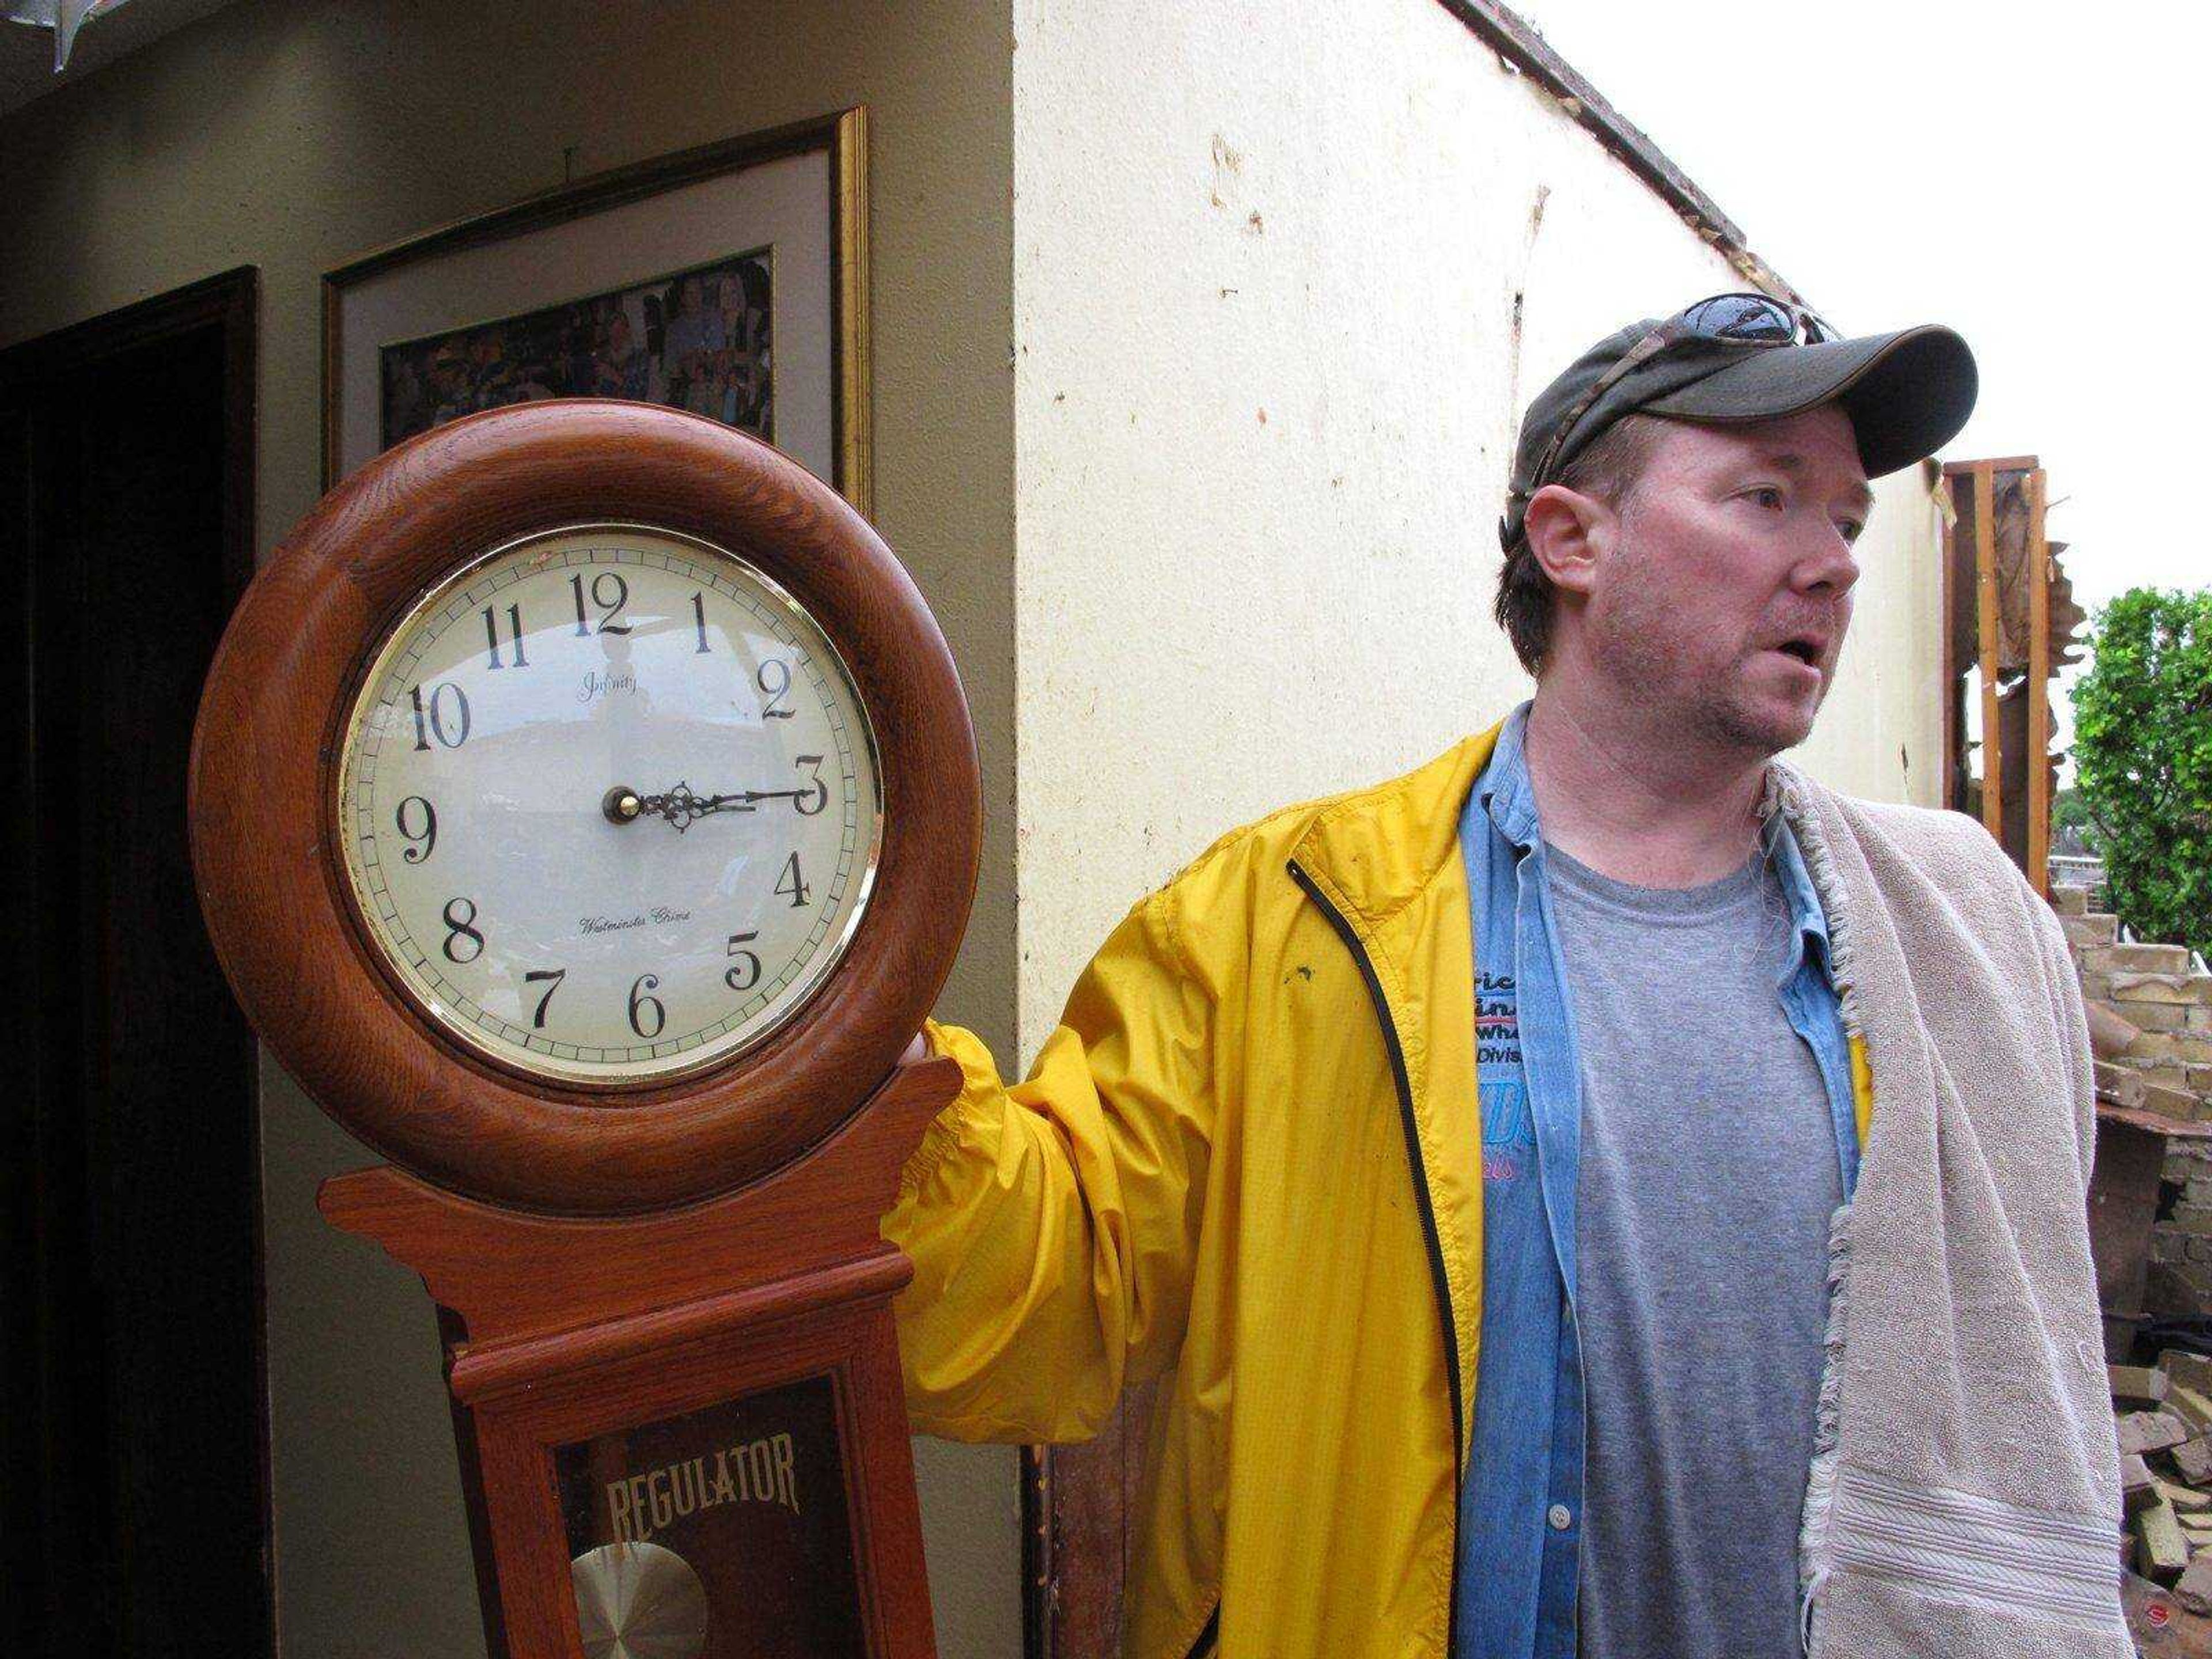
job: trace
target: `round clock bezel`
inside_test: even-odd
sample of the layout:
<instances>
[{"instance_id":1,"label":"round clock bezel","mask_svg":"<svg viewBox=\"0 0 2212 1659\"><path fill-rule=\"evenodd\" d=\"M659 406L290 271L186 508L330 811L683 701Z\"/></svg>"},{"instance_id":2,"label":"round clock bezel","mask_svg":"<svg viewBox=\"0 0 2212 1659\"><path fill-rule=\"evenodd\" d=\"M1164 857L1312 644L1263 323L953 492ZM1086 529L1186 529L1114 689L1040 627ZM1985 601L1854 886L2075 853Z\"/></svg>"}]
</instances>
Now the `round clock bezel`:
<instances>
[{"instance_id":1,"label":"round clock bezel","mask_svg":"<svg viewBox=\"0 0 2212 1659\"><path fill-rule=\"evenodd\" d=\"M736 552L692 535L637 522L586 521L535 531L483 551L419 592L396 616L342 696L338 738L326 806L326 844L341 850L337 858L349 919L389 983L453 1042L482 1060L529 1083L553 1083L582 1091L618 1095L671 1084L730 1063L769 1041L812 1000L853 942L871 899L882 850L884 812L881 756L871 714L843 653L827 629L773 576ZM858 878L859 893L841 929L778 1015L742 1042L685 1063L626 1078L571 1072L554 1063L533 1066L478 1035L472 1024L427 1000L396 964L372 918L344 824L347 768L377 688L414 624L439 603L470 586L479 571L533 544L575 534L641 535L682 544L698 554L732 562L811 631L819 635L835 671L852 693L872 775L872 825Z\"/></svg>"},{"instance_id":2,"label":"round clock bezel","mask_svg":"<svg viewBox=\"0 0 2212 1659\"><path fill-rule=\"evenodd\" d=\"M242 1006L277 1059L325 1110L395 1164L448 1190L512 1208L588 1216L664 1209L729 1192L775 1171L828 1137L890 1074L951 970L975 890L981 819L975 742L954 663L927 606L896 557L842 496L780 453L712 419L653 404L584 398L532 403L466 416L400 444L337 484L272 555L243 598L212 663L192 743L190 816L194 863L210 937ZM576 524L625 524L722 550L771 580L805 611L836 652L871 730L881 805L874 879L842 955L775 1030L693 1073L624 1083L584 1083L523 1072L453 1038L398 985L360 923L332 831L346 723L368 669L423 594L497 548Z\"/></svg>"}]
</instances>

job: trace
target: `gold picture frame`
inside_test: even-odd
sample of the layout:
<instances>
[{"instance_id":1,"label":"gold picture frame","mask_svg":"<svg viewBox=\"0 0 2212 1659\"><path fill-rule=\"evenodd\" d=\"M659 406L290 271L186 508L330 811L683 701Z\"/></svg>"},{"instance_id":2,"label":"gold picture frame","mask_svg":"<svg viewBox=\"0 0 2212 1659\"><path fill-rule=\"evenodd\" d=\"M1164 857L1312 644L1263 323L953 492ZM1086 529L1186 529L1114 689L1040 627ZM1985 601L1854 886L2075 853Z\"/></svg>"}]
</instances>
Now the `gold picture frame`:
<instances>
[{"instance_id":1,"label":"gold picture frame","mask_svg":"<svg viewBox=\"0 0 2212 1659\"><path fill-rule=\"evenodd\" d=\"M473 408L549 395L633 395L703 411L766 437L835 487L866 517L873 512L867 109L860 107L725 140L603 172L370 252L326 272L322 279L321 465L324 489L410 431ZM502 358L498 376L468 381L460 367L469 344L498 360L503 340L574 337L592 315L642 337L622 361L652 360L650 376L611 376L603 362L591 385L592 347L580 348L551 370L523 379ZM714 322L719 380L659 370L678 323L663 320L659 295L676 313L703 283L727 308ZM415 363L434 358L457 376L444 398L415 386ZM393 383L403 379L415 395L400 420Z\"/></svg>"}]
</instances>

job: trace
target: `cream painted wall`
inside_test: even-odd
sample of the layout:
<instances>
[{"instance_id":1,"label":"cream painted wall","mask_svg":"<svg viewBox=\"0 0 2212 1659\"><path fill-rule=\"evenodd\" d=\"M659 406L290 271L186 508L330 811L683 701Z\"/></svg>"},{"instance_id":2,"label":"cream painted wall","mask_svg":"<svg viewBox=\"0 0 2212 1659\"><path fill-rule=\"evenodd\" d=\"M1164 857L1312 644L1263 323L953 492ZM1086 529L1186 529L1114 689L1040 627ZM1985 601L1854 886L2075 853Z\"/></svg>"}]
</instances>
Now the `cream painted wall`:
<instances>
[{"instance_id":1,"label":"cream painted wall","mask_svg":"<svg viewBox=\"0 0 2212 1659\"><path fill-rule=\"evenodd\" d=\"M567 148L585 173L866 101L873 112L876 422L878 522L930 598L962 665L979 732L988 798L982 886L947 1006L1011 1047L1013 997L1012 483L1009 20L1002 9L935 0L887 8L854 0L726 0L611 7L589 0L246 1L0 120L0 344L29 337L243 263L260 266L262 289L258 544L264 553L318 496L319 274L368 250L561 182ZM480 1652L481 1637L429 1305L417 1282L368 1247L325 1229L312 1208L322 1177L371 1161L270 1066L263 1089L268 1326L278 1596L284 1653L322 1659ZM951 1659L1018 1652L1018 1503L1013 1452L916 1441L941 1650Z\"/></svg>"},{"instance_id":2,"label":"cream painted wall","mask_svg":"<svg viewBox=\"0 0 2212 1659\"><path fill-rule=\"evenodd\" d=\"M1924 466L1917 465L1877 482L1877 504L1857 548L1861 577L1853 590L1854 613L1835 683L1810 739L1790 757L1810 774L1851 795L1934 806L1941 805L1939 690L1941 673L1940 592L1942 520L1933 484Z\"/></svg>"},{"instance_id":3,"label":"cream painted wall","mask_svg":"<svg viewBox=\"0 0 2212 1659\"><path fill-rule=\"evenodd\" d=\"M1225 830L1285 803L1389 776L1502 714L1531 689L1488 616L1498 556L1494 532L1520 403L1589 342L1627 320L1744 283L1672 210L1432 0L1195 5L1165 0L1094 6L1015 0L1014 124L1020 1047L1025 1059L1052 1028L1075 973L1124 908ZM1932 777L1933 566L1911 483L1884 490L1859 626L1808 762L1824 777L1874 795L1902 795L1895 750L1907 744L1914 783Z\"/></svg>"}]
</instances>

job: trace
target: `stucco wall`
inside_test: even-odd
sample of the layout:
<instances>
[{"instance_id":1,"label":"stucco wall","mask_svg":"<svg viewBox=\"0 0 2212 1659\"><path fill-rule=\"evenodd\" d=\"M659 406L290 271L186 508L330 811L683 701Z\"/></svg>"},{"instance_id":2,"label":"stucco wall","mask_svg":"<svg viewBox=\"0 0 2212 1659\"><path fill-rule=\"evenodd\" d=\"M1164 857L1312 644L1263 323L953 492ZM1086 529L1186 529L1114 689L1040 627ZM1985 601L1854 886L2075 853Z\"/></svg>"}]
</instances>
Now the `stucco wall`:
<instances>
[{"instance_id":1,"label":"stucco wall","mask_svg":"<svg viewBox=\"0 0 2212 1659\"><path fill-rule=\"evenodd\" d=\"M1531 689L1488 616L1498 556L1494 532L1519 404L1590 341L1627 320L1745 284L1673 211L1432 0L1194 6L1170 0L1080 7L1016 0L1014 119L1021 1045L1025 1057L1051 1029L1076 971L1122 910L1224 830L1282 804L1391 775L1498 716ZM1909 749L1914 783L1932 776L1932 571L1911 483L1884 491L1847 663L1806 760L1825 778L1873 795L1901 795L1897 747Z\"/></svg>"},{"instance_id":2,"label":"stucco wall","mask_svg":"<svg viewBox=\"0 0 2212 1659\"><path fill-rule=\"evenodd\" d=\"M1877 482L1877 505L1857 549L1862 575L1854 591L1854 614L1837 678L1813 735L1791 757L1821 780L1853 795L1934 806L1941 805L1939 688L1941 676L1940 596L1941 521L1932 481L1921 465ZM1885 318L1863 324L1866 330L1923 319Z\"/></svg>"},{"instance_id":3,"label":"stucco wall","mask_svg":"<svg viewBox=\"0 0 2212 1659\"><path fill-rule=\"evenodd\" d=\"M726 0L611 7L583 0L246 1L0 120L0 344L34 336L243 263L260 266L262 290L258 544L264 554L319 495L319 275L363 252L562 182L567 148L580 174L864 102L873 116L877 510L879 525L931 599L962 666L979 732L988 799L982 890L945 1003L1006 1047L1012 1041L1012 410L1009 376L1009 21L1003 9L933 0L888 10L861 0ZM312 1206L322 1177L371 1161L270 1066L263 1089L269 1352L278 1600L284 1652L321 1659L482 1650L430 1306L416 1281L368 1246L325 1229ZM952 1659L1018 1651L1018 1505L1013 1453L916 1442L942 1652Z\"/></svg>"}]
</instances>

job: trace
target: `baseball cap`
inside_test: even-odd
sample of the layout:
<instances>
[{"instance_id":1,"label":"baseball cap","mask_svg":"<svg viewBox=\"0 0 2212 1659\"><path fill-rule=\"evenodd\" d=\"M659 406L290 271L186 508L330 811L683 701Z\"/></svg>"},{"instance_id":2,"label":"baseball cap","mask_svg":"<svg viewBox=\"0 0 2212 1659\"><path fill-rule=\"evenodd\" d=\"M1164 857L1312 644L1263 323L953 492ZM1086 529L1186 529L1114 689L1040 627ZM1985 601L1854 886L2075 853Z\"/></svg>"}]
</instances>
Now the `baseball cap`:
<instances>
[{"instance_id":1,"label":"baseball cap","mask_svg":"<svg viewBox=\"0 0 2212 1659\"><path fill-rule=\"evenodd\" d=\"M1622 372L1590 402L1591 391L1665 323L1649 318L1614 331L1584 352L1531 402L1521 426L1507 514L1499 525L1501 542L1510 550L1519 539L1527 501L1622 416L1639 412L1706 424L1745 423L1786 416L1832 402L1840 404L1852 422L1862 464L1869 478L1893 472L1935 453L1963 428L1975 404L1978 373L1964 338L1948 327L1928 324L1879 335L1762 344L1686 333ZM1713 302L1703 301L1680 315L1688 316Z\"/></svg>"}]
</instances>

